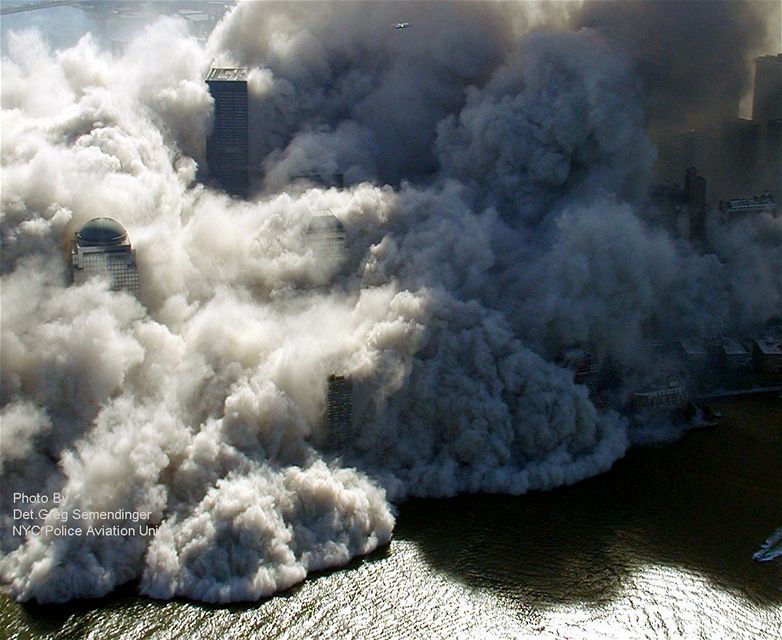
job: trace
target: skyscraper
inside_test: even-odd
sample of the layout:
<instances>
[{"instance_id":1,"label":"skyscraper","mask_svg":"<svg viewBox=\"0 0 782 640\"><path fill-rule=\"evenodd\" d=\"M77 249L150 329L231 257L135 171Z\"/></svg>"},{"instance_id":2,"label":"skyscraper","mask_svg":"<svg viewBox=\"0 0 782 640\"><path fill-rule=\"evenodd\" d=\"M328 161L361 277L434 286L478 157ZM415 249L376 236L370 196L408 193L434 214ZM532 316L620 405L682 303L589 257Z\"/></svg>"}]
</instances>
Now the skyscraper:
<instances>
[{"instance_id":1,"label":"skyscraper","mask_svg":"<svg viewBox=\"0 0 782 640\"><path fill-rule=\"evenodd\" d=\"M226 191L233 194L243 196L247 194L249 186L248 167L248 113L247 68L212 68L206 79L214 104L214 118L212 130L207 141L207 160L210 176Z\"/></svg>"},{"instance_id":2,"label":"skyscraper","mask_svg":"<svg viewBox=\"0 0 782 640\"><path fill-rule=\"evenodd\" d=\"M775 55L769 55L756 58L755 79L753 97L753 109L752 118L763 126L770 120L782 118L782 53Z\"/></svg>"},{"instance_id":3,"label":"skyscraper","mask_svg":"<svg viewBox=\"0 0 782 640\"><path fill-rule=\"evenodd\" d=\"M331 374L328 379L326 422L327 426L327 436L326 440L328 448L334 450L342 449L346 445L352 430L353 396L353 388L352 381L347 377L335 374Z\"/></svg>"},{"instance_id":4,"label":"skyscraper","mask_svg":"<svg viewBox=\"0 0 782 640\"><path fill-rule=\"evenodd\" d=\"M689 223L689 235L690 239L700 238L704 232L705 228L706 200L706 181L704 177L698 175L695 167L688 167L685 174L684 197L684 201L687 208Z\"/></svg>"},{"instance_id":5,"label":"skyscraper","mask_svg":"<svg viewBox=\"0 0 782 640\"><path fill-rule=\"evenodd\" d=\"M758 162L761 158L763 129L756 121L737 118L731 118L723 121L721 135L721 153L723 160L723 173L727 174L720 180L722 188L742 192L755 189L758 170Z\"/></svg>"},{"instance_id":6,"label":"skyscraper","mask_svg":"<svg viewBox=\"0 0 782 640\"><path fill-rule=\"evenodd\" d=\"M782 197L782 118L769 119L766 124L764 147L764 153L762 165L764 172L762 179L762 185L764 190L769 190L778 197Z\"/></svg>"},{"instance_id":7,"label":"skyscraper","mask_svg":"<svg viewBox=\"0 0 782 640\"><path fill-rule=\"evenodd\" d=\"M124 290L138 296L139 290L139 278L135 260L135 254L130 244L127 233L121 225L111 218L102 217L90 220L75 233L71 246L71 269L72 279L75 284L81 284L91 277L98 276L108 276L113 290L117 291Z\"/></svg>"},{"instance_id":8,"label":"skyscraper","mask_svg":"<svg viewBox=\"0 0 782 640\"><path fill-rule=\"evenodd\" d=\"M328 281L333 275L339 271L344 264L347 256L346 251L346 234L343 224L332 214L329 212L314 216L307 227L307 241L312 249L323 280Z\"/></svg>"}]
</instances>

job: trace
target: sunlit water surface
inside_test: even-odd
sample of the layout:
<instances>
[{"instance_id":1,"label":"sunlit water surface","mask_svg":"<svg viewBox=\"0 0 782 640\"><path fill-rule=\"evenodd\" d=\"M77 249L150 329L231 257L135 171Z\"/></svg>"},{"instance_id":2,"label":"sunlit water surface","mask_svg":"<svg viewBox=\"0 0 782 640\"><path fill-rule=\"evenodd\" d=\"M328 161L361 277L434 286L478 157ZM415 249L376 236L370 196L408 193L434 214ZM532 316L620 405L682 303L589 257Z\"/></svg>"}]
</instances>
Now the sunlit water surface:
<instances>
[{"instance_id":1,"label":"sunlit water surface","mask_svg":"<svg viewBox=\"0 0 782 640\"><path fill-rule=\"evenodd\" d=\"M15 638L351 638L770 638L782 638L782 559L760 563L751 556L782 523L782 401L777 394L727 400L714 404L727 415L719 427L690 433L672 445L634 450L605 475L566 488L519 497L468 496L450 500L414 501L401 507L394 541L388 547L341 570L315 575L293 590L258 603L218 608L181 601L159 602L135 596L130 586L107 599L56 606L19 606L3 595L0 604L0 637Z\"/></svg>"}]
</instances>

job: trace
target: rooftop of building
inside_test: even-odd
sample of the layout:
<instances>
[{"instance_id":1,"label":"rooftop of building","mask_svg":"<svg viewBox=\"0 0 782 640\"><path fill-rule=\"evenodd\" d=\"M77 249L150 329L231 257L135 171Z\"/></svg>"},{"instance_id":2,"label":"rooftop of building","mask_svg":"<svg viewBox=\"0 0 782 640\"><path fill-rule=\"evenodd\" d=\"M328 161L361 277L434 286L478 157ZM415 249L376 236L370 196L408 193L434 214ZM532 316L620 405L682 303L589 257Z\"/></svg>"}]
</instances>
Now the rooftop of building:
<instances>
[{"instance_id":1,"label":"rooftop of building","mask_svg":"<svg viewBox=\"0 0 782 640\"><path fill-rule=\"evenodd\" d=\"M331 213L322 214L313 216L308 226L307 231L308 234L323 233L345 233L344 225Z\"/></svg>"},{"instance_id":2,"label":"rooftop of building","mask_svg":"<svg viewBox=\"0 0 782 640\"><path fill-rule=\"evenodd\" d=\"M707 352L705 344L703 340L698 338L682 338L678 341L686 355L691 356L705 356Z\"/></svg>"},{"instance_id":3,"label":"rooftop of building","mask_svg":"<svg viewBox=\"0 0 782 640\"><path fill-rule=\"evenodd\" d=\"M776 204L772 196L768 191L761 194L752 196L742 196L730 199L723 203L721 208L728 210L735 210L765 208L775 208Z\"/></svg>"},{"instance_id":4,"label":"rooftop of building","mask_svg":"<svg viewBox=\"0 0 782 640\"><path fill-rule=\"evenodd\" d=\"M782 338L778 338L773 336L765 336L754 341L755 344L760 351L765 355L782 355Z\"/></svg>"},{"instance_id":5,"label":"rooftop of building","mask_svg":"<svg viewBox=\"0 0 782 640\"><path fill-rule=\"evenodd\" d=\"M748 352L737 338L731 337L723 337L718 340L719 349L720 347L726 355L746 355Z\"/></svg>"},{"instance_id":6,"label":"rooftop of building","mask_svg":"<svg viewBox=\"0 0 782 640\"><path fill-rule=\"evenodd\" d=\"M243 82L247 81L248 73L248 68L243 68L212 67L210 70L206 78L206 82L215 81L234 81Z\"/></svg>"},{"instance_id":7,"label":"rooftop of building","mask_svg":"<svg viewBox=\"0 0 782 640\"><path fill-rule=\"evenodd\" d=\"M90 220L82 226L76 235L77 243L81 246L116 246L128 243L128 238L126 230L116 220L106 217L98 217Z\"/></svg>"}]
</instances>

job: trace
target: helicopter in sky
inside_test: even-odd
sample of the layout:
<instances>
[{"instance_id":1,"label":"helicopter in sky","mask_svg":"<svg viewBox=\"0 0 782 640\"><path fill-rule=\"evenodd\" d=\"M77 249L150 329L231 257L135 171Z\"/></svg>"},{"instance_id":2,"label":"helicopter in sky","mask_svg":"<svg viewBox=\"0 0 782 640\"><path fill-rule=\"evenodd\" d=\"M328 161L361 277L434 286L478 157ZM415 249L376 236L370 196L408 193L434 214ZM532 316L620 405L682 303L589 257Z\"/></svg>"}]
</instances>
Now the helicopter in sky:
<instances>
[{"instance_id":1,"label":"helicopter in sky","mask_svg":"<svg viewBox=\"0 0 782 640\"><path fill-rule=\"evenodd\" d=\"M410 22L399 22L395 23L395 29L404 29L410 26Z\"/></svg>"}]
</instances>

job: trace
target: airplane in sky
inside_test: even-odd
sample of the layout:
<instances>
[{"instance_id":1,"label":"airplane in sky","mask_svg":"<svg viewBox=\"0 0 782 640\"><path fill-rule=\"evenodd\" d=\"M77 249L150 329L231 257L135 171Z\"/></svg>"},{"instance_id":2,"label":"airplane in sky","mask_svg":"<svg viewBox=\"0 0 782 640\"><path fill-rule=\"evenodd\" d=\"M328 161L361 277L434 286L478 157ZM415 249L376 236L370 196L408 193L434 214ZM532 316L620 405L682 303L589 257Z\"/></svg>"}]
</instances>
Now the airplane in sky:
<instances>
[{"instance_id":1,"label":"airplane in sky","mask_svg":"<svg viewBox=\"0 0 782 640\"><path fill-rule=\"evenodd\" d=\"M410 26L410 22L398 22L394 25L396 29L402 29L406 28Z\"/></svg>"}]
</instances>

